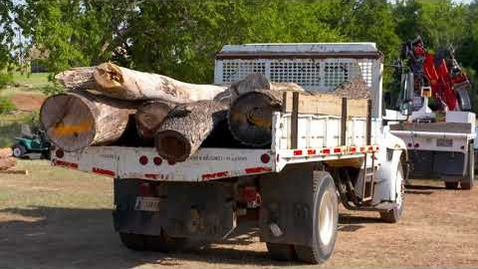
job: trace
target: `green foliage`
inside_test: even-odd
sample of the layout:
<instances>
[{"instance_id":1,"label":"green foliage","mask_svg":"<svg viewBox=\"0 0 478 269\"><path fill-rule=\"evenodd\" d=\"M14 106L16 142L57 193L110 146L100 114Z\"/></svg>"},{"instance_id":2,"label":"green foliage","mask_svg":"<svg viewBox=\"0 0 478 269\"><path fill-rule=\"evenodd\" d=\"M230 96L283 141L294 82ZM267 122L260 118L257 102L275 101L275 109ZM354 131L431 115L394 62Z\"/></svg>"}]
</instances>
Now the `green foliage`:
<instances>
[{"instance_id":1,"label":"green foliage","mask_svg":"<svg viewBox=\"0 0 478 269\"><path fill-rule=\"evenodd\" d=\"M13 74L11 73L0 73L0 90L5 88L8 85L13 84Z\"/></svg>"},{"instance_id":2,"label":"green foliage","mask_svg":"<svg viewBox=\"0 0 478 269\"><path fill-rule=\"evenodd\" d=\"M40 89L42 93L48 96L65 92L65 88L58 84L58 83L55 83L51 84L45 85Z\"/></svg>"},{"instance_id":3,"label":"green foliage","mask_svg":"<svg viewBox=\"0 0 478 269\"><path fill-rule=\"evenodd\" d=\"M10 112L14 110L15 108L15 106L8 97L0 97L0 114L5 114Z\"/></svg>"}]
</instances>

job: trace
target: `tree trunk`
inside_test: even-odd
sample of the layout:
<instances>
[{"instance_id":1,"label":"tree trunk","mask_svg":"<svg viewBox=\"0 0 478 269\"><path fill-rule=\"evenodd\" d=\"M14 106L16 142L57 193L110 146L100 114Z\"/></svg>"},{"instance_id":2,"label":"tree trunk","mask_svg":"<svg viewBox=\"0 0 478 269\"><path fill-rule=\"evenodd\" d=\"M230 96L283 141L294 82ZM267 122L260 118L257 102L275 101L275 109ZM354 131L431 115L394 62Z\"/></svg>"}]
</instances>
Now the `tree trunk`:
<instances>
[{"instance_id":1,"label":"tree trunk","mask_svg":"<svg viewBox=\"0 0 478 269\"><path fill-rule=\"evenodd\" d=\"M135 113L135 109L139 104L132 102L128 102L110 99L86 92L73 92L75 93L60 94L52 96L46 99L43 104L40 111L40 120L50 140L60 148L66 151L76 151L92 145L103 145L113 142L121 136L127 127L129 115Z\"/></svg>"},{"instance_id":2,"label":"tree trunk","mask_svg":"<svg viewBox=\"0 0 478 269\"><path fill-rule=\"evenodd\" d=\"M152 139L156 133L161 124L166 118L168 114L175 106L175 104L159 100L145 102L139 107L135 115L136 127L138 134L143 138L148 139Z\"/></svg>"},{"instance_id":3,"label":"tree trunk","mask_svg":"<svg viewBox=\"0 0 478 269\"><path fill-rule=\"evenodd\" d=\"M1 158L0 161L0 170L6 170L15 166L17 161L15 157L7 157L5 158Z\"/></svg>"},{"instance_id":4,"label":"tree trunk","mask_svg":"<svg viewBox=\"0 0 478 269\"><path fill-rule=\"evenodd\" d=\"M10 148L4 148L0 149L0 159L3 158L11 157L12 155L12 149Z\"/></svg>"},{"instance_id":5,"label":"tree trunk","mask_svg":"<svg viewBox=\"0 0 478 269\"><path fill-rule=\"evenodd\" d=\"M212 85L200 85L181 82L165 76L156 74L141 72L121 67L111 63L104 63L97 66L93 75L97 85L97 90L103 94L110 97L127 100L140 100L159 99L175 103L185 103L202 100L212 100L215 96L224 91L227 87Z\"/></svg>"},{"instance_id":6,"label":"tree trunk","mask_svg":"<svg viewBox=\"0 0 478 269\"><path fill-rule=\"evenodd\" d=\"M170 162L182 162L195 153L202 143L216 126L226 117L227 104L211 101L200 101L187 104L180 105L171 111L167 118L159 128L155 138L155 146L159 155Z\"/></svg>"},{"instance_id":7,"label":"tree trunk","mask_svg":"<svg viewBox=\"0 0 478 269\"><path fill-rule=\"evenodd\" d=\"M94 67L83 67L75 68L65 71L58 73L55 77L56 80L65 87L71 90L84 90L93 89L96 87L96 83L94 79L93 74L97 67L93 66Z\"/></svg>"}]
</instances>

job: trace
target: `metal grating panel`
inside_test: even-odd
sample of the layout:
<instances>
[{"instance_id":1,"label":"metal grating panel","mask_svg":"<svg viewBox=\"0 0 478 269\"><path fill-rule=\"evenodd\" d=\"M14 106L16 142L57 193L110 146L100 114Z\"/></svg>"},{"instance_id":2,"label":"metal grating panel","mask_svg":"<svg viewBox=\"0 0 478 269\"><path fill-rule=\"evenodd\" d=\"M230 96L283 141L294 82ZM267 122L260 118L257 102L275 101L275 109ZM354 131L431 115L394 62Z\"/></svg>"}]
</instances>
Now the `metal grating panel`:
<instances>
[{"instance_id":1,"label":"metal grating panel","mask_svg":"<svg viewBox=\"0 0 478 269\"><path fill-rule=\"evenodd\" d=\"M316 59L282 59L253 59L249 60L243 59L229 59L219 60L222 64L222 70L219 70L219 80L215 83L225 83L237 81L254 72L259 72L265 74L272 82L292 82L298 84L307 90L328 92L333 90L342 83L350 80L357 76L361 75L369 86L372 86L373 67L374 61L370 59L324 59L320 60Z\"/></svg>"},{"instance_id":2,"label":"metal grating panel","mask_svg":"<svg viewBox=\"0 0 478 269\"><path fill-rule=\"evenodd\" d=\"M233 82L239 80L252 73L258 72L266 75L265 70L266 63L261 61L233 60L228 60L223 62L223 70L222 74L224 83L229 82Z\"/></svg>"},{"instance_id":3,"label":"metal grating panel","mask_svg":"<svg viewBox=\"0 0 478 269\"><path fill-rule=\"evenodd\" d=\"M285 60L281 61L270 61L270 77L271 81L278 82L293 82L298 84L304 87L316 87L320 86L320 64L312 61L296 60Z\"/></svg>"}]
</instances>

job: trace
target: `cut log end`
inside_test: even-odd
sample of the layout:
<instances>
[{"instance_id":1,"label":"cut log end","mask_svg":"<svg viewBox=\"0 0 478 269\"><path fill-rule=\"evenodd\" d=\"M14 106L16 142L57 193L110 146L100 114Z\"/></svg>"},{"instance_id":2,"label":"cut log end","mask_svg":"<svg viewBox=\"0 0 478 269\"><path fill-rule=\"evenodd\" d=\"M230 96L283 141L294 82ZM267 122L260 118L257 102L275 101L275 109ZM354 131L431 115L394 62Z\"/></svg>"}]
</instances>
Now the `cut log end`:
<instances>
[{"instance_id":1,"label":"cut log end","mask_svg":"<svg viewBox=\"0 0 478 269\"><path fill-rule=\"evenodd\" d=\"M81 97L76 96L78 95L61 94L47 98L42 105L40 115L42 124L46 131L47 136L51 139L54 144L66 151L75 151L88 146L93 142L95 135L95 120L91 110Z\"/></svg>"},{"instance_id":2,"label":"cut log end","mask_svg":"<svg viewBox=\"0 0 478 269\"><path fill-rule=\"evenodd\" d=\"M171 162L182 162L186 160L191 154L191 147L190 142L184 135L179 132L172 130L166 130L158 134L155 138L156 139L155 143L157 146L158 154L167 160Z\"/></svg>"},{"instance_id":3,"label":"cut log end","mask_svg":"<svg viewBox=\"0 0 478 269\"><path fill-rule=\"evenodd\" d=\"M174 108L174 105L170 103L162 101L150 101L142 104L138 109L135 115L136 126L138 133L142 138L151 139L153 138L161 124L165 119L170 111Z\"/></svg>"},{"instance_id":4,"label":"cut log end","mask_svg":"<svg viewBox=\"0 0 478 269\"><path fill-rule=\"evenodd\" d=\"M280 102L281 92L259 91L255 92L250 92L242 95L234 101L230 108L228 118L231 132L236 139L246 145L257 147L265 146L271 143L272 137L272 113L281 109Z\"/></svg>"}]
</instances>

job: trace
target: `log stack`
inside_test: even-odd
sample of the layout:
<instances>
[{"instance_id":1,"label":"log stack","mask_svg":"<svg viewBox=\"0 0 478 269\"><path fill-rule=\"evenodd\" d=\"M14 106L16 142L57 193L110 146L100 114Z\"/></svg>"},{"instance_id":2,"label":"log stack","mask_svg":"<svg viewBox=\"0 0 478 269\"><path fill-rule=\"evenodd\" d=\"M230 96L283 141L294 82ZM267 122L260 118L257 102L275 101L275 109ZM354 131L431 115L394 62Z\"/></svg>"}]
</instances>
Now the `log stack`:
<instances>
[{"instance_id":1,"label":"log stack","mask_svg":"<svg viewBox=\"0 0 478 269\"><path fill-rule=\"evenodd\" d=\"M4 171L14 167L16 164L16 158L12 156L12 150L9 148L4 148L0 149L0 171Z\"/></svg>"},{"instance_id":2,"label":"log stack","mask_svg":"<svg viewBox=\"0 0 478 269\"><path fill-rule=\"evenodd\" d=\"M57 74L55 78L70 91L46 98L40 112L40 118L48 136L55 145L66 151L78 151L93 145L118 145L155 147L160 156L170 162L181 162L186 160L197 151L200 146L243 147L266 147L271 143L272 115L274 111L286 111L290 105L290 93L299 92L301 102L315 104L320 100L325 100L329 107L335 106L341 99L340 94L335 95L310 93L293 83L272 83L263 74L253 73L241 80L228 85L202 85L186 83L161 75L136 71L109 63L104 63L97 66L76 68ZM315 113L331 112L321 105ZM347 85L341 85L341 95L347 90ZM314 106L309 104L309 111Z\"/></svg>"}]
</instances>

